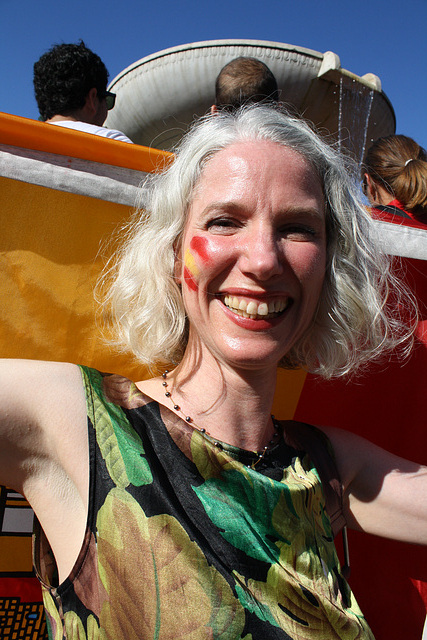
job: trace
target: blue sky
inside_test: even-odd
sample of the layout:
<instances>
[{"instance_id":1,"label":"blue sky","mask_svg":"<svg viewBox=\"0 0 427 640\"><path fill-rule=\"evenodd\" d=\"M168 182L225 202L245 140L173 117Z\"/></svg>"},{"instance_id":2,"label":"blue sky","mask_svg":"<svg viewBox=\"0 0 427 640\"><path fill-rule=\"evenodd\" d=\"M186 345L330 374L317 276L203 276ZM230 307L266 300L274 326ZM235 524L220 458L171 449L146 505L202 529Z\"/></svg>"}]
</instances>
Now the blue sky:
<instances>
[{"instance_id":1,"label":"blue sky","mask_svg":"<svg viewBox=\"0 0 427 640\"><path fill-rule=\"evenodd\" d=\"M55 42L75 42L80 38L103 59L109 71L111 79L127 66L145 56L165 48L196 41L233 38L269 40L291 44L321 52L331 50L339 55L343 67L360 76L370 71L381 78L383 90L391 101L397 117L397 131L415 138L422 146L427 147L427 0L266 0L265 4L257 0L177 0L173 2L169 0L124 0L120 1L75 0L71 3L27 0L0 0L1 39L0 44L0 111L33 118L38 116L32 85L32 67L35 60Z\"/></svg>"}]
</instances>

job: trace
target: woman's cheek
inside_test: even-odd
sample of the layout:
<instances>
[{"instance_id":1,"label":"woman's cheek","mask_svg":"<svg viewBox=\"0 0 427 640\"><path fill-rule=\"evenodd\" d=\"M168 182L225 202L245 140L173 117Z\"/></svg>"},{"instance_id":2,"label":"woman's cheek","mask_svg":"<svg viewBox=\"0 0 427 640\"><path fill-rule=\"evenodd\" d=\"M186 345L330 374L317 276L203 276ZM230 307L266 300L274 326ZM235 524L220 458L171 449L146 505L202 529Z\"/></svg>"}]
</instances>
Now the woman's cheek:
<instances>
[{"instance_id":1,"label":"woman's cheek","mask_svg":"<svg viewBox=\"0 0 427 640\"><path fill-rule=\"evenodd\" d=\"M184 257L184 261L183 278L187 288L194 292L198 292L198 281L200 273L195 257L191 249L186 249Z\"/></svg>"},{"instance_id":2,"label":"woman's cheek","mask_svg":"<svg viewBox=\"0 0 427 640\"><path fill-rule=\"evenodd\" d=\"M299 253L294 262L294 268L296 272L300 274L301 279L307 280L309 281L323 279L325 274L326 264L326 251L324 248L317 245L307 243L305 250Z\"/></svg>"},{"instance_id":3,"label":"woman's cheek","mask_svg":"<svg viewBox=\"0 0 427 640\"><path fill-rule=\"evenodd\" d=\"M190 241L190 248L192 252L196 255L199 262L203 265L208 265L211 260L211 255L212 251L211 242L208 238L200 236L193 236Z\"/></svg>"},{"instance_id":4,"label":"woman's cheek","mask_svg":"<svg viewBox=\"0 0 427 640\"><path fill-rule=\"evenodd\" d=\"M183 278L185 283L190 290L196 292L198 291L198 285L201 273L206 269L214 267L221 254L221 243L219 238L215 240L201 236L193 236L190 241L189 246L185 252L184 259L184 263Z\"/></svg>"}]
</instances>

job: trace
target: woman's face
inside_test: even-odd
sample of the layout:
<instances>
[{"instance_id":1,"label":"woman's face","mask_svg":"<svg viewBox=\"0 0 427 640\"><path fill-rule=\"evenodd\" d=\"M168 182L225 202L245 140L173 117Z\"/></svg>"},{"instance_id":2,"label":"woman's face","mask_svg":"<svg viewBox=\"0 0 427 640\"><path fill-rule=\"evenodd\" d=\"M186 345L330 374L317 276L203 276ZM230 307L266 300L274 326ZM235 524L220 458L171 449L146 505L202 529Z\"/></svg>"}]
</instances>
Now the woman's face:
<instances>
[{"instance_id":1,"label":"woman's face","mask_svg":"<svg viewBox=\"0 0 427 640\"><path fill-rule=\"evenodd\" d=\"M305 159L295 151L271 142L238 142L215 154L205 167L195 191L185 227L180 254L176 264L176 276L182 286L183 298L190 324L189 348L196 346L222 363L235 367L251 369L275 366L307 328L316 309L324 278L326 257L324 198L319 178Z\"/></svg>"}]
</instances>

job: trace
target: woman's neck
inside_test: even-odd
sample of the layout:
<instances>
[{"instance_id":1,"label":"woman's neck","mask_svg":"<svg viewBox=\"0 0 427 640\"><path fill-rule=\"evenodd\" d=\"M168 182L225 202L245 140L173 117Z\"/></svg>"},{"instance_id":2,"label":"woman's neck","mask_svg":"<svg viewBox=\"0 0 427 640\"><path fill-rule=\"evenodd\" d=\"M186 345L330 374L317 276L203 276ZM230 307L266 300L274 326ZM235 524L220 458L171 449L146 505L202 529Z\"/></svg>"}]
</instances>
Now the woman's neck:
<instances>
[{"instance_id":1,"label":"woman's neck","mask_svg":"<svg viewBox=\"0 0 427 640\"><path fill-rule=\"evenodd\" d=\"M187 355L177 368L166 374L166 378L157 378L137 384L140 389L182 417L189 416L194 425L207 431L212 437L232 445L249 450L260 450L268 443L274 431L271 415L276 379L276 366L263 370L240 370L225 366L212 358L204 358L199 362ZM178 406L180 410L174 410L174 406Z\"/></svg>"}]
</instances>

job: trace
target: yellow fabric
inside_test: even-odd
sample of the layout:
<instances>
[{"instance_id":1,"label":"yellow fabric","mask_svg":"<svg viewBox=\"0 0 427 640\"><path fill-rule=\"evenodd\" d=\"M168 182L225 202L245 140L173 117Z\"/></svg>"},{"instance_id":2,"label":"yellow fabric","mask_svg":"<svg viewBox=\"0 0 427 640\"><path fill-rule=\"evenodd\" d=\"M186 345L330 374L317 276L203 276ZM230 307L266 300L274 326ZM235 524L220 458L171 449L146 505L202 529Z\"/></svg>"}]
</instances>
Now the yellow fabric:
<instances>
[{"instance_id":1,"label":"yellow fabric","mask_svg":"<svg viewBox=\"0 0 427 640\"><path fill-rule=\"evenodd\" d=\"M14 357L68 361L91 365L105 371L116 371L132 377L141 377L141 368L127 358L113 353L103 342L97 324L93 288L102 268L104 259L99 252L101 246L129 215L129 207L0 177L2 228L0 239L0 287L3 303L0 307L0 352L2 357Z\"/></svg>"}]
</instances>

